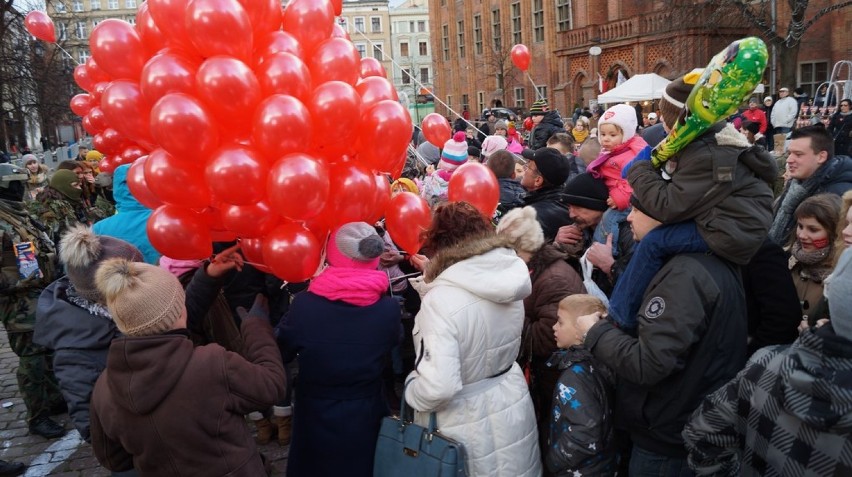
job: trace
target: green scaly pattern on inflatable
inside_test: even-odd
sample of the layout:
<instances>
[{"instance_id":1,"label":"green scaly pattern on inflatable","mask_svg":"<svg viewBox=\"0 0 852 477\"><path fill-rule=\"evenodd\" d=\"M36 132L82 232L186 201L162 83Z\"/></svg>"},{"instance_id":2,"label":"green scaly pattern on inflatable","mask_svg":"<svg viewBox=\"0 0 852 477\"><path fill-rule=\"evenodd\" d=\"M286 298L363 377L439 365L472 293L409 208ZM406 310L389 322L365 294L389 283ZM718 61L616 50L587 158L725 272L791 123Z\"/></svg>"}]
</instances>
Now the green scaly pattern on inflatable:
<instances>
[{"instance_id":1,"label":"green scaly pattern on inflatable","mask_svg":"<svg viewBox=\"0 0 852 477\"><path fill-rule=\"evenodd\" d=\"M686 102L686 106L675 126L668 135L651 153L652 164L657 168L717 122L730 116L752 93L761 80L768 61L768 53L765 43L757 37L749 37L734 42L724 50L715 55L696 82Z\"/></svg>"}]
</instances>

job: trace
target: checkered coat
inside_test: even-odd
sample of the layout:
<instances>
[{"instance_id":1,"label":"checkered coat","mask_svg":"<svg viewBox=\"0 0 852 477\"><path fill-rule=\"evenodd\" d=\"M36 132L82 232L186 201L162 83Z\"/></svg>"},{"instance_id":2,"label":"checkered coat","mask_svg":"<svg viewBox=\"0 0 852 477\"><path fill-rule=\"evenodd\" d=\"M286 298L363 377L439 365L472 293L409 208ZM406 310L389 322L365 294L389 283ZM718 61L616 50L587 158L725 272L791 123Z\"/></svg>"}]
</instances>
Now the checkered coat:
<instances>
[{"instance_id":1,"label":"checkered coat","mask_svg":"<svg viewBox=\"0 0 852 477\"><path fill-rule=\"evenodd\" d=\"M806 333L791 345L767 347L757 352L735 379L709 396L695 412L682 433L689 452L689 464L698 475L839 476L852 475L852 354L852 342L836 335L829 325Z\"/></svg>"}]
</instances>

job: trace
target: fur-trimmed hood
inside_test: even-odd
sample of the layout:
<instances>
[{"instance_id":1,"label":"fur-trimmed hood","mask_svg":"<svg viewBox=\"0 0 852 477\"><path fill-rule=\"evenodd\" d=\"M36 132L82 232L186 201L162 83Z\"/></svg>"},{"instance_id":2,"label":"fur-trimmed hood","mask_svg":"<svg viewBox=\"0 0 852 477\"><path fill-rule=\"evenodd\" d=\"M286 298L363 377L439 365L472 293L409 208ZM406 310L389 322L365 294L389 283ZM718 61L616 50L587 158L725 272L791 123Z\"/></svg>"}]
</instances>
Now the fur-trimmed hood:
<instances>
[{"instance_id":1,"label":"fur-trimmed hood","mask_svg":"<svg viewBox=\"0 0 852 477\"><path fill-rule=\"evenodd\" d=\"M497 236L490 236L472 239L440 252L430 261L421 280L412 280L413 285L423 296L432 288L443 285L459 287L486 300L498 303L507 303L525 298L531 291L531 283L527 266L507 244L504 238Z\"/></svg>"}]
</instances>

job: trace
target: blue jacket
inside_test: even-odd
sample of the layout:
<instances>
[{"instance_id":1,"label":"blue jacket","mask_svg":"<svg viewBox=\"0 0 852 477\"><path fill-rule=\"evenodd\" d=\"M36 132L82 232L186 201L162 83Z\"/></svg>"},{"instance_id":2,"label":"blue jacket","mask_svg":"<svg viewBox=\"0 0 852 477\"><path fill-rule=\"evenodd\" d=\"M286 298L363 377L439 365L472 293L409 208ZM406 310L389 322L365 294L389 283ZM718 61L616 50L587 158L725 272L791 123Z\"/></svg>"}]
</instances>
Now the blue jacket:
<instances>
[{"instance_id":1,"label":"blue jacket","mask_svg":"<svg viewBox=\"0 0 852 477\"><path fill-rule=\"evenodd\" d=\"M152 211L141 204L131 193L127 184L127 175L130 165L124 165L116 168L113 177L113 196L116 201L117 212L114 216L106 218L95 223L93 229L96 234L109 236L125 240L138 248L142 253L147 263L156 265L161 254L154 248L147 236L146 227L147 221Z\"/></svg>"}]
</instances>

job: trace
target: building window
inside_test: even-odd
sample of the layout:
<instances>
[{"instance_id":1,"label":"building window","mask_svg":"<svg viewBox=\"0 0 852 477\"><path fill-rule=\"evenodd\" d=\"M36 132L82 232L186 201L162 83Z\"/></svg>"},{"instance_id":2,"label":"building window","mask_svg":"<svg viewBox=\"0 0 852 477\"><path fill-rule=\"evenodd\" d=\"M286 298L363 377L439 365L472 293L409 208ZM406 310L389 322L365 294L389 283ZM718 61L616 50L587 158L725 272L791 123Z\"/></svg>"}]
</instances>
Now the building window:
<instances>
[{"instance_id":1,"label":"building window","mask_svg":"<svg viewBox=\"0 0 852 477\"><path fill-rule=\"evenodd\" d=\"M78 62L81 64L86 62L86 61L90 56L90 54L88 50L84 49L79 49L78 52Z\"/></svg>"},{"instance_id":2,"label":"building window","mask_svg":"<svg viewBox=\"0 0 852 477\"><path fill-rule=\"evenodd\" d=\"M426 22L425 20L421 20L417 22L417 31L422 33L427 31L426 28Z\"/></svg>"},{"instance_id":3,"label":"building window","mask_svg":"<svg viewBox=\"0 0 852 477\"><path fill-rule=\"evenodd\" d=\"M457 24L458 29L457 30L457 40L459 57L464 59L465 55L465 51L464 28L464 21L458 21Z\"/></svg>"},{"instance_id":4,"label":"building window","mask_svg":"<svg viewBox=\"0 0 852 477\"><path fill-rule=\"evenodd\" d=\"M409 48L409 44L406 42L401 42L400 45L400 54L402 57L406 57L410 56Z\"/></svg>"},{"instance_id":5,"label":"building window","mask_svg":"<svg viewBox=\"0 0 852 477\"><path fill-rule=\"evenodd\" d=\"M354 20L354 27L356 32L364 33L365 31L365 18L363 17L355 17Z\"/></svg>"},{"instance_id":6,"label":"building window","mask_svg":"<svg viewBox=\"0 0 852 477\"><path fill-rule=\"evenodd\" d=\"M828 62L824 61L818 61L820 62L799 63L799 85L809 97L813 97L819 85L827 81L829 72L828 69Z\"/></svg>"},{"instance_id":7,"label":"building window","mask_svg":"<svg viewBox=\"0 0 852 477\"><path fill-rule=\"evenodd\" d=\"M447 95L446 98L446 103L448 107L449 108L451 109L453 105L452 99L452 95Z\"/></svg>"},{"instance_id":8,"label":"building window","mask_svg":"<svg viewBox=\"0 0 852 477\"><path fill-rule=\"evenodd\" d=\"M371 17L371 33L382 33L381 17Z\"/></svg>"},{"instance_id":9,"label":"building window","mask_svg":"<svg viewBox=\"0 0 852 477\"><path fill-rule=\"evenodd\" d=\"M429 83L429 68L427 67L421 67L420 70L420 82L423 83Z\"/></svg>"},{"instance_id":10,"label":"building window","mask_svg":"<svg viewBox=\"0 0 852 477\"><path fill-rule=\"evenodd\" d=\"M366 48L365 44L361 43L356 43L355 46L361 58L365 58L367 57L366 52Z\"/></svg>"},{"instance_id":11,"label":"building window","mask_svg":"<svg viewBox=\"0 0 852 477\"><path fill-rule=\"evenodd\" d=\"M114 10L119 8L119 1L117 0L108 0L108 9Z\"/></svg>"},{"instance_id":12,"label":"building window","mask_svg":"<svg viewBox=\"0 0 852 477\"><path fill-rule=\"evenodd\" d=\"M136 21L135 14L134 16L126 17L125 20L126 21L130 24L135 26L136 23L134 22Z\"/></svg>"},{"instance_id":13,"label":"building window","mask_svg":"<svg viewBox=\"0 0 852 477\"><path fill-rule=\"evenodd\" d=\"M373 57L381 61L383 58L383 45L380 43L374 43L373 46Z\"/></svg>"},{"instance_id":14,"label":"building window","mask_svg":"<svg viewBox=\"0 0 852 477\"><path fill-rule=\"evenodd\" d=\"M95 11L97 10L101 10L101 4L100 0L90 0L90 6L91 10Z\"/></svg>"},{"instance_id":15,"label":"building window","mask_svg":"<svg viewBox=\"0 0 852 477\"><path fill-rule=\"evenodd\" d=\"M544 23L543 0L533 0L532 24L533 28L533 42L544 42Z\"/></svg>"},{"instance_id":16,"label":"building window","mask_svg":"<svg viewBox=\"0 0 852 477\"><path fill-rule=\"evenodd\" d=\"M82 0L74 0L72 6L73 11L76 12L82 12L83 10L83 4Z\"/></svg>"},{"instance_id":17,"label":"building window","mask_svg":"<svg viewBox=\"0 0 852 477\"><path fill-rule=\"evenodd\" d=\"M346 17L339 17L338 20L338 24L344 31L348 32L349 30L348 25L348 21Z\"/></svg>"},{"instance_id":18,"label":"building window","mask_svg":"<svg viewBox=\"0 0 852 477\"><path fill-rule=\"evenodd\" d=\"M419 44L419 52L420 56L428 56L428 43L425 41L420 41Z\"/></svg>"},{"instance_id":19,"label":"building window","mask_svg":"<svg viewBox=\"0 0 852 477\"><path fill-rule=\"evenodd\" d=\"M480 14L473 17L474 26L473 35L474 33L475 55L483 55L482 23Z\"/></svg>"},{"instance_id":20,"label":"building window","mask_svg":"<svg viewBox=\"0 0 852 477\"><path fill-rule=\"evenodd\" d=\"M57 28L57 39L60 40L67 40L67 25L64 23L60 22L56 24Z\"/></svg>"},{"instance_id":21,"label":"building window","mask_svg":"<svg viewBox=\"0 0 852 477\"><path fill-rule=\"evenodd\" d=\"M522 43L522 36L521 31L522 27L521 20L521 11L520 2L514 2L511 6L512 31L513 39L513 43L516 44Z\"/></svg>"},{"instance_id":22,"label":"building window","mask_svg":"<svg viewBox=\"0 0 852 477\"><path fill-rule=\"evenodd\" d=\"M442 40L443 60L448 62L450 58L449 53L449 42L448 25L444 24L446 25L442 25Z\"/></svg>"},{"instance_id":23,"label":"building window","mask_svg":"<svg viewBox=\"0 0 852 477\"><path fill-rule=\"evenodd\" d=\"M75 32L76 38L81 39L86 39L87 31L87 26L85 21L77 21L76 24Z\"/></svg>"},{"instance_id":24,"label":"building window","mask_svg":"<svg viewBox=\"0 0 852 477\"><path fill-rule=\"evenodd\" d=\"M571 0L556 0L557 14L557 31L567 31L573 29L572 11Z\"/></svg>"},{"instance_id":25,"label":"building window","mask_svg":"<svg viewBox=\"0 0 852 477\"><path fill-rule=\"evenodd\" d=\"M66 10L66 6L63 1L59 1L54 4L54 7L57 13L65 13L67 9Z\"/></svg>"},{"instance_id":26,"label":"building window","mask_svg":"<svg viewBox=\"0 0 852 477\"><path fill-rule=\"evenodd\" d=\"M539 98L547 99L547 87L542 85L543 86L536 86L537 94L536 100L541 99Z\"/></svg>"},{"instance_id":27,"label":"building window","mask_svg":"<svg viewBox=\"0 0 852 477\"><path fill-rule=\"evenodd\" d=\"M462 109L469 109L469 97L467 94L463 94L462 97L462 103L461 105Z\"/></svg>"},{"instance_id":28,"label":"building window","mask_svg":"<svg viewBox=\"0 0 852 477\"><path fill-rule=\"evenodd\" d=\"M415 31L415 23L414 21L410 21L408 24L408 31L406 32L410 33Z\"/></svg>"},{"instance_id":29,"label":"building window","mask_svg":"<svg viewBox=\"0 0 852 477\"><path fill-rule=\"evenodd\" d=\"M132 8L136 8L136 0L125 0L125 8L129 8L128 9Z\"/></svg>"},{"instance_id":30,"label":"building window","mask_svg":"<svg viewBox=\"0 0 852 477\"><path fill-rule=\"evenodd\" d=\"M478 91L477 93L477 97L478 111L482 112L485 108L485 95L484 91Z\"/></svg>"},{"instance_id":31,"label":"building window","mask_svg":"<svg viewBox=\"0 0 852 477\"><path fill-rule=\"evenodd\" d=\"M525 89L522 87L515 87L514 90L515 103L515 107L520 108L525 108Z\"/></svg>"},{"instance_id":32,"label":"building window","mask_svg":"<svg viewBox=\"0 0 852 477\"><path fill-rule=\"evenodd\" d=\"M411 70L407 68L403 68L402 71L402 84L406 84L407 85L411 83Z\"/></svg>"},{"instance_id":33,"label":"building window","mask_svg":"<svg viewBox=\"0 0 852 477\"><path fill-rule=\"evenodd\" d=\"M492 9L492 34L494 46L494 51L500 52L501 48L502 31L501 20L501 15L499 9Z\"/></svg>"}]
</instances>

